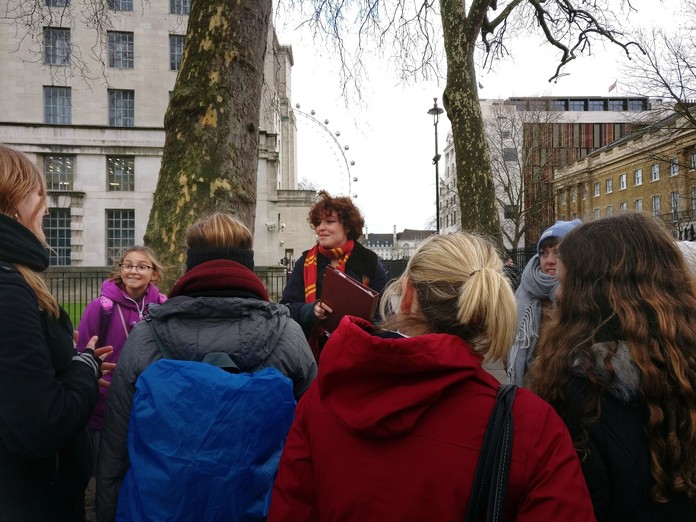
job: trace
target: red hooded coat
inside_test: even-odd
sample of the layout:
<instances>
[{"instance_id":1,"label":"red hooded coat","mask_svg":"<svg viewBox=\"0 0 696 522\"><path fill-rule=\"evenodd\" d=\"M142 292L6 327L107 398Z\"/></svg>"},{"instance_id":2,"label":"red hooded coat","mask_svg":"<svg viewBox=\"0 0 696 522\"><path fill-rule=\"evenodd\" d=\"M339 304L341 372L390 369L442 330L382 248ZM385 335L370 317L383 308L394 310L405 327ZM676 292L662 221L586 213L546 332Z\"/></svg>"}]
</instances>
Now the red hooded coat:
<instances>
[{"instance_id":1,"label":"red hooded coat","mask_svg":"<svg viewBox=\"0 0 696 522\"><path fill-rule=\"evenodd\" d=\"M368 322L345 317L324 348L318 376L298 405L296 417L286 441L272 498L268 522L287 521L464 521L485 428L496 399L498 382L481 367L481 357L458 337L445 334L431 334L408 338L388 338L371 334ZM531 521L595 521L592 505L577 456L566 427L551 407L529 390L518 389L513 409L514 433L512 459L504 520Z\"/></svg>"}]
</instances>

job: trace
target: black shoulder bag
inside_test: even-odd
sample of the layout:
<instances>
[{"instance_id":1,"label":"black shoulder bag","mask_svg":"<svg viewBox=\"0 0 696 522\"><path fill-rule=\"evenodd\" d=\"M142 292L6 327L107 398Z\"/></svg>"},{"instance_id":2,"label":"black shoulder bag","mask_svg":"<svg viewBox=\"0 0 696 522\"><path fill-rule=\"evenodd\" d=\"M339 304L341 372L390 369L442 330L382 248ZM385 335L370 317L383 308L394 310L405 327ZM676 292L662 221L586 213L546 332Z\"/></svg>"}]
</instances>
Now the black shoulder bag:
<instances>
[{"instance_id":1,"label":"black shoulder bag","mask_svg":"<svg viewBox=\"0 0 696 522\"><path fill-rule=\"evenodd\" d=\"M502 520L508 482L512 444L513 428L512 407L516 392L516 385L500 385L498 392L496 402L489 420L477 466L466 518L467 522L498 522Z\"/></svg>"}]
</instances>

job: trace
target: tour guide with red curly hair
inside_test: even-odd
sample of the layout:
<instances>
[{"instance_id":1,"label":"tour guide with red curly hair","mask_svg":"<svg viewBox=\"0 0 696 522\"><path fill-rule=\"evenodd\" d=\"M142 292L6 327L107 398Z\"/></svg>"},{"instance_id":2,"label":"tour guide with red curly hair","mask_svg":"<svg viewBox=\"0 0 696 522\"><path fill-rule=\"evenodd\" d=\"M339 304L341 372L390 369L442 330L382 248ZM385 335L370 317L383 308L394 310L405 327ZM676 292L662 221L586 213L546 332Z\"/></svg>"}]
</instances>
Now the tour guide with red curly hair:
<instances>
[{"instance_id":1,"label":"tour guide with red curly hair","mask_svg":"<svg viewBox=\"0 0 696 522\"><path fill-rule=\"evenodd\" d=\"M320 352L327 338L321 323L331 311L321 302L322 278L327 265L333 266L380 293L386 285L387 279L386 273L376 254L358 243L365 222L357 208L349 197L332 197L327 191L318 191L318 199L309 212L308 221L317 234L317 243L309 250L303 253L296 263L280 302L289 307L292 316L301 326L318 361Z\"/></svg>"},{"instance_id":2,"label":"tour guide with red curly hair","mask_svg":"<svg viewBox=\"0 0 696 522\"><path fill-rule=\"evenodd\" d=\"M539 343L529 374L531 388L554 406L569 428L580 457L598 521L656 521L696 521L696 321L696 283L675 243L662 223L651 216L635 213L606 218L584 224L569 232L560 244L558 270L560 285L555 314L548 323L549 330Z\"/></svg>"}]
</instances>

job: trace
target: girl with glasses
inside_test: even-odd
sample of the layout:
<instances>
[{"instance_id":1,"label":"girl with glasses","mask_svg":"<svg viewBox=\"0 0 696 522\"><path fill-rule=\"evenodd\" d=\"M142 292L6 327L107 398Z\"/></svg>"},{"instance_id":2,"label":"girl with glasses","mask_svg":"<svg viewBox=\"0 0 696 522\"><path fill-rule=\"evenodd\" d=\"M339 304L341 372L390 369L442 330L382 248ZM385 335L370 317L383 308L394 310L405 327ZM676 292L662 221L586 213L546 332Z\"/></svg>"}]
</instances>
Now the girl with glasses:
<instances>
[{"instance_id":1,"label":"girl with glasses","mask_svg":"<svg viewBox=\"0 0 696 522\"><path fill-rule=\"evenodd\" d=\"M150 248L143 246L134 246L125 250L116 268L102 284L101 295L87 305L78 328L79 335L78 350L82 350L89 339L95 335L99 337L98 346L113 345L113 351L106 360L116 363L127 338L134 325L141 321L147 316L149 303L161 304L166 301L166 296L159 291L156 284L163 277L163 268L156 255ZM97 454L101 429L106 403L108 388L100 387L100 400L89 422L89 427L93 435L95 455ZM107 375L104 380L111 381L111 375Z\"/></svg>"}]
</instances>

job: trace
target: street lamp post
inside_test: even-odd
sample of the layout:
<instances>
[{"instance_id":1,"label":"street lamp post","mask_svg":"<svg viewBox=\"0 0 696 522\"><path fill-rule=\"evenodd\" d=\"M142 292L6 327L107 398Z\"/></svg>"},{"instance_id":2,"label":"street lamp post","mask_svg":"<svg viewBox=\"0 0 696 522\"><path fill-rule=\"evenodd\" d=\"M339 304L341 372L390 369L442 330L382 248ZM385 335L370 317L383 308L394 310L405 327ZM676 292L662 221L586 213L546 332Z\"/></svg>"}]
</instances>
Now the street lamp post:
<instances>
[{"instance_id":1,"label":"street lamp post","mask_svg":"<svg viewBox=\"0 0 696 522\"><path fill-rule=\"evenodd\" d=\"M432 108L427 111L428 114L433 116L434 123L435 145L435 155L433 158L433 163L435 166L435 179L436 201L436 233L440 234L440 215L439 192L439 163L440 155L438 152L438 139L437 128L440 114L441 114L445 111L437 105L437 98L434 98L434 104Z\"/></svg>"}]
</instances>

